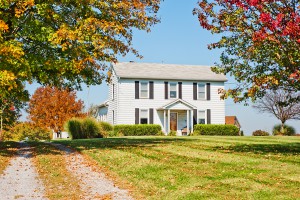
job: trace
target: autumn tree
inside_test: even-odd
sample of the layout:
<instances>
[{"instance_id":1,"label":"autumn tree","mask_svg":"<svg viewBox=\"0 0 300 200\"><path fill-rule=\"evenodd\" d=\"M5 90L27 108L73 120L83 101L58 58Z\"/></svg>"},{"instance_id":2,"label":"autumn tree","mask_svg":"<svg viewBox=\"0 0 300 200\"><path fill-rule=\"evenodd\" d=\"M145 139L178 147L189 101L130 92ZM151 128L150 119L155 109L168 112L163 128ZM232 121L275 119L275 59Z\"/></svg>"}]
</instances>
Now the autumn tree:
<instances>
[{"instance_id":1,"label":"autumn tree","mask_svg":"<svg viewBox=\"0 0 300 200\"><path fill-rule=\"evenodd\" d=\"M54 130L54 132L59 133L63 130L63 126L66 121L73 117L81 117L85 114L82 113L83 109L83 102L80 100L76 100L76 92L67 90L61 90L57 88L53 87L39 87L35 92L31 98L29 102L28 111L29 115L28 118L39 127L45 127Z\"/></svg>"},{"instance_id":2,"label":"autumn tree","mask_svg":"<svg viewBox=\"0 0 300 200\"><path fill-rule=\"evenodd\" d=\"M78 89L83 82L89 85L95 84L99 84L106 78L107 64L117 62L117 56L123 56L130 52L139 57L141 57L137 51L132 47L132 33L134 29L150 31L150 27L159 22L156 14L159 8L160 0L121 0L123 1L108 0L46 1L42 0L11 0L7 1L0 1L0 94L6 98L13 92L19 95L19 98L28 98L28 94L24 86L26 82L36 82L43 85L60 86Z\"/></svg>"},{"instance_id":3,"label":"autumn tree","mask_svg":"<svg viewBox=\"0 0 300 200\"><path fill-rule=\"evenodd\" d=\"M300 71L299 67L300 61L300 2L295 0L216 0L214 1L200 0L198 8L194 9L194 12L198 17L201 26L215 34L219 34L223 37L217 42L208 45L209 49L219 48L223 50L220 59L221 62L214 69L215 72L229 74L235 77L239 84L235 88L225 91L221 91L226 99L229 95L234 97L235 102L243 101L249 99L255 100L258 97L262 97L268 89L275 90L279 88L292 92L297 92L300 88Z\"/></svg>"},{"instance_id":4,"label":"autumn tree","mask_svg":"<svg viewBox=\"0 0 300 200\"><path fill-rule=\"evenodd\" d=\"M268 91L263 98L260 99L252 106L262 112L268 113L274 116L281 121L281 131L283 134L284 130L284 126L286 121L292 119L300 120L300 103L296 101L291 101L291 99L296 99L300 97L300 93L294 93L292 94L287 91L281 90L278 90L274 91Z\"/></svg>"},{"instance_id":5,"label":"autumn tree","mask_svg":"<svg viewBox=\"0 0 300 200\"><path fill-rule=\"evenodd\" d=\"M21 110L25 105L25 103L21 101L20 101L15 97L13 95L8 98L3 99L0 94L0 142L2 139L2 134L4 130L7 130L14 125L21 115Z\"/></svg>"}]
</instances>

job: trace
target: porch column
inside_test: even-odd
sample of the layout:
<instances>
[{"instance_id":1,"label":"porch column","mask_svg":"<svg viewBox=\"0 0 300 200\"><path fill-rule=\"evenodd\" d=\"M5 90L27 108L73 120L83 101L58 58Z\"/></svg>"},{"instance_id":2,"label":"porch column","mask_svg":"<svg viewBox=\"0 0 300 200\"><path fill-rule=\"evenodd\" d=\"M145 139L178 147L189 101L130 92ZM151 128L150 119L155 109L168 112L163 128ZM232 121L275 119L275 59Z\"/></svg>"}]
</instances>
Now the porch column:
<instances>
[{"instance_id":1,"label":"porch column","mask_svg":"<svg viewBox=\"0 0 300 200\"><path fill-rule=\"evenodd\" d=\"M168 132L167 133L171 132L170 131L170 109L168 109L168 130L167 128Z\"/></svg>"},{"instance_id":2,"label":"porch column","mask_svg":"<svg viewBox=\"0 0 300 200\"><path fill-rule=\"evenodd\" d=\"M194 114L194 110L191 110L191 133L193 133L194 129L194 124L193 126L194 119L193 121ZM196 120L197 120L197 119L196 118Z\"/></svg>"},{"instance_id":3,"label":"porch column","mask_svg":"<svg viewBox=\"0 0 300 200\"><path fill-rule=\"evenodd\" d=\"M164 121L164 132L167 133L166 122L166 110L164 109L163 119Z\"/></svg>"},{"instance_id":4,"label":"porch column","mask_svg":"<svg viewBox=\"0 0 300 200\"><path fill-rule=\"evenodd\" d=\"M189 114L189 110L186 111L187 117L187 136L189 133L189 118L190 118Z\"/></svg>"}]
</instances>

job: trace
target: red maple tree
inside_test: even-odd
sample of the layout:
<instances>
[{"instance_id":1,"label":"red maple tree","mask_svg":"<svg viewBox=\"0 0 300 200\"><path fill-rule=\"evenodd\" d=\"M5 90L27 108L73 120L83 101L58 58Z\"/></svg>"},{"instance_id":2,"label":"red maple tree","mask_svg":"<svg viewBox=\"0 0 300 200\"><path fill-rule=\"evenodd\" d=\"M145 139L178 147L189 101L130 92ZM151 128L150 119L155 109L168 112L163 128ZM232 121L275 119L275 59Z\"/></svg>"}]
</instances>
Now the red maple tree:
<instances>
[{"instance_id":1,"label":"red maple tree","mask_svg":"<svg viewBox=\"0 0 300 200\"><path fill-rule=\"evenodd\" d=\"M84 116L82 111L84 106L83 105L83 101L79 100L76 100L76 92L65 89L60 89L53 87L46 86L48 87L41 87L36 90L29 102L29 106L28 111L29 115L28 118L35 124L40 127L44 127L52 129L54 132L59 133L63 130L63 126L66 121L73 117L80 117Z\"/></svg>"}]
</instances>

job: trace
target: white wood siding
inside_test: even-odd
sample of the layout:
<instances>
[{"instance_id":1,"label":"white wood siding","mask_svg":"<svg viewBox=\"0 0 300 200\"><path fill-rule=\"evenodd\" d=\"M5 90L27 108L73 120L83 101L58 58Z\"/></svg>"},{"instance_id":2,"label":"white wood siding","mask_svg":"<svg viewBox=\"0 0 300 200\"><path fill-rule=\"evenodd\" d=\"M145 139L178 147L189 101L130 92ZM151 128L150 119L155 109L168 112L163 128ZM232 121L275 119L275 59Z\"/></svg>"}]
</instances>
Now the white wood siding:
<instances>
[{"instance_id":1,"label":"white wood siding","mask_svg":"<svg viewBox=\"0 0 300 200\"><path fill-rule=\"evenodd\" d=\"M117 117L115 116L118 116L118 102L119 94L118 79L114 72L112 72L111 83L110 81L109 87L109 91L108 100L109 104L108 108L107 121L111 124L118 124ZM113 84L114 86L114 98L113 95ZM114 121L113 118L113 110L114 112Z\"/></svg>"},{"instance_id":2,"label":"white wood siding","mask_svg":"<svg viewBox=\"0 0 300 200\"><path fill-rule=\"evenodd\" d=\"M116 102L109 104L110 109L109 110L117 110L117 112L115 111L116 119L117 124L135 124L135 108L144 109L154 108L154 123L163 126L163 112L161 111L157 112L156 108L157 109L175 100L176 99L165 99L165 90L164 81L170 82L174 82L176 81L160 80L146 80L147 81L154 81L154 99L135 99L135 81L146 81L144 80L132 79L120 79L117 87L116 88L117 99L113 100ZM218 93L218 88L224 88L224 82L211 82L211 100L193 100L193 81L182 81L178 80L177 82L182 82L182 99L193 105L197 107L198 110L204 110L211 109L211 124L225 124L225 102L222 100L220 100L220 96ZM110 116L109 119L110 122Z\"/></svg>"}]
</instances>

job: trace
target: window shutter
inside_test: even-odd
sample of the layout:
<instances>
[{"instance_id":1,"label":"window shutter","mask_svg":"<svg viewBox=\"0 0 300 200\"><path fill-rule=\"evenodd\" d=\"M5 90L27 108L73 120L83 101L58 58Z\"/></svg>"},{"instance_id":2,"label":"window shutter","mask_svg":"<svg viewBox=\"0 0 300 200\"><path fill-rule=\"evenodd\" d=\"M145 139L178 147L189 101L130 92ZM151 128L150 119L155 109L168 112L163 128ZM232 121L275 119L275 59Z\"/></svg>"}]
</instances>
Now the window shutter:
<instances>
[{"instance_id":1,"label":"window shutter","mask_svg":"<svg viewBox=\"0 0 300 200\"><path fill-rule=\"evenodd\" d=\"M149 82L150 85L149 90L150 88L150 93L149 91L150 95L149 98L152 99L154 99L154 82L152 81Z\"/></svg>"},{"instance_id":2,"label":"window shutter","mask_svg":"<svg viewBox=\"0 0 300 200\"><path fill-rule=\"evenodd\" d=\"M153 114L154 116L154 112L153 108L150 108L149 110L150 114L149 112L150 121L149 119L149 124L153 124L153 116L154 118Z\"/></svg>"},{"instance_id":3,"label":"window shutter","mask_svg":"<svg viewBox=\"0 0 300 200\"><path fill-rule=\"evenodd\" d=\"M135 108L135 124L140 124L139 113L139 108Z\"/></svg>"},{"instance_id":4,"label":"window shutter","mask_svg":"<svg viewBox=\"0 0 300 200\"><path fill-rule=\"evenodd\" d=\"M196 125L197 123L197 109L194 109L193 112L193 125Z\"/></svg>"},{"instance_id":5,"label":"window shutter","mask_svg":"<svg viewBox=\"0 0 300 200\"><path fill-rule=\"evenodd\" d=\"M207 124L211 124L211 109L207 109Z\"/></svg>"},{"instance_id":6,"label":"window shutter","mask_svg":"<svg viewBox=\"0 0 300 200\"><path fill-rule=\"evenodd\" d=\"M211 96L211 90L210 83L206 83L206 99L209 100L210 100Z\"/></svg>"},{"instance_id":7,"label":"window shutter","mask_svg":"<svg viewBox=\"0 0 300 200\"><path fill-rule=\"evenodd\" d=\"M197 83L193 83L193 100L197 100Z\"/></svg>"},{"instance_id":8,"label":"window shutter","mask_svg":"<svg viewBox=\"0 0 300 200\"><path fill-rule=\"evenodd\" d=\"M135 99L139 99L139 81L135 81Z\"/></svg>"},{"instance_id":9,"label":"window shutter","mask_svg":"<svg viewBox=\"0 0 300 200\"><path fill-rule=\"evenodd\" d=\"M182 99L182 82L178 82L179 88L179 99Z\"/></svg>"},{"instance_id":10,"label":"window shutter","mask_svg":"<svg viewBox=\"0 0 300 200\"><path fill-rule=\"evenodd\" d=\"M168 99L168 82L164 82L165 86L165 99Z\"/></svg>"}]
</instances>

